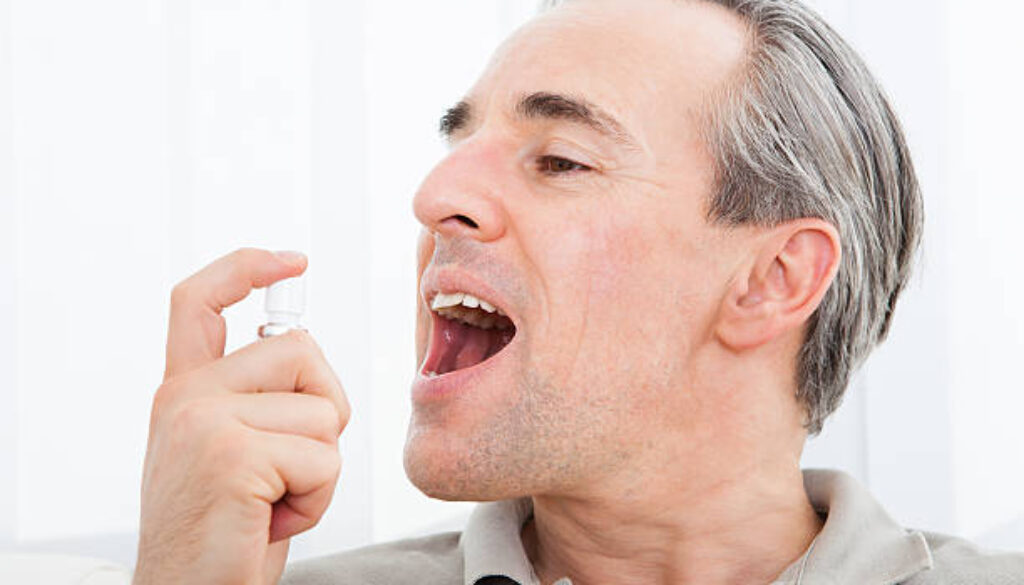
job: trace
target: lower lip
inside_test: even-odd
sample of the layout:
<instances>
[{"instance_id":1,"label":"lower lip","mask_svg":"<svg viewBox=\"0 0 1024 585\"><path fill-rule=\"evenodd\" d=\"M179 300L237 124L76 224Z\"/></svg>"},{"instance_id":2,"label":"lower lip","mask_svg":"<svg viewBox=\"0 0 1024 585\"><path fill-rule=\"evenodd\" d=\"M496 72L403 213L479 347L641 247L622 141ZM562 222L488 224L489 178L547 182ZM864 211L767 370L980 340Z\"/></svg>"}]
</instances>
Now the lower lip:
<instances>
[{"instance_id":1,"label":"lower lip","mask_svg":"<svg viewBox=\"0 0 1024 585\"><path fill-rule=\"evenodd\" d=\"M518 335L497 353L486 360L471 367L432 377L425 376L422 370L418 371L412 386L412 399L414 403L428 403L442 401L454 396L465 392L504 364L515 349Z\"/></svg>"}]
</instances>

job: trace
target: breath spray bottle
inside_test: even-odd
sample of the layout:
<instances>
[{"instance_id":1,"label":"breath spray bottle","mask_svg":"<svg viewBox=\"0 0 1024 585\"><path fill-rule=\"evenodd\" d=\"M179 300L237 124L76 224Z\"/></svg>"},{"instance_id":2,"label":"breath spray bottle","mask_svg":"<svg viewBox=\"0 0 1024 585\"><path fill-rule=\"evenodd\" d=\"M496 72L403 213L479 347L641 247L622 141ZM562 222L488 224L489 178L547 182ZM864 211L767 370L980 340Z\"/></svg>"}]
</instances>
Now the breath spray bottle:
<instances>
[{"instance_id":1,"label":"breath spray bottle","mask_svg":"<svg viewBox=\"0 0 1024 585\"><path fill-rule=\"evenodd\" d=\"M267 287L265 293L265 310L267 314L267 322L258 329L259 338L267 338L283 334L294 329L303 329L300 322L305 309L305 284L301 277L282 280Z\"/></svg>"}]
</instances>

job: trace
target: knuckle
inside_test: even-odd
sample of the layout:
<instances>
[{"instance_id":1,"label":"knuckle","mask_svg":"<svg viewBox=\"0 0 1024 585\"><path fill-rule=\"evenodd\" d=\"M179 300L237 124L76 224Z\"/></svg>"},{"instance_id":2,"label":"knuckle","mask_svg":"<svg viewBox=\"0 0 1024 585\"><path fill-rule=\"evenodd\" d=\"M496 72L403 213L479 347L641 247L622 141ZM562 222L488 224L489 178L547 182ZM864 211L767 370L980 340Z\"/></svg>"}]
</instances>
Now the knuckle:
<instances>
[{"instance_id":1,"label":"knuckle","mask_svg":"<svg viewBox=\"0 0 1024 585\"><path fill-rule=\"evenodd\" d=\"M336 407L338 422L337 434L340 435L348 425L351 419L351 407L347 399L343 397L340 405Z\"/></svg>"},{"instance_id":2,"label":"knuckle","mask_svg":"<svg viewBox=\"0 0 1024 585\"><path fill-rule=\"evenodd\" d=\"M226 263L220 268L222 270L227 282L236 282L242 280L246 277L247 270L246 268L247 264L244 261L244 257L234 256L229 256Z\"/></svg>"},{"instance_id":3,"label":"knuckle","mask_svg":"<svg viewBox=\"0 0 1024 585\"><path fill-rule=\"evenodd\" d=\"M211 468L220 470L225 475L232 475L228 472L251 466L250 459L252 451L249 437L246 433L224 427L211 434L205 450L205 456L206 462Z\"/></svg>"},{"instance_id":4,"label":"knuckle","mask_svg":"<svg viewBox=\"0 0 1024 585\"><path fill-rule=\"evenodd\" d=\"M177 379L170 379L161 384L156 391L153 398L151 410L151 420L162 419L178 400L181 393L181 382Z\"/></svg>"},{"instance_id":5,"label":"knuckle","mask_svg":"<svg viewBox=\"0 0 1024 585\"><path fill-rule=\"evenodd\" d=\"M301 329L294 329L287 332L280 336L281 342L285 347L290 359L296 362L304 369L316 369L319 363L322 359L322 354L317 343L309 332Z\"/></svg>"},{"instance_id":6,"label":"knuckle","mask_svg":"<svg viewBox=\"0 0 1024 585\"><path fill-rule=\"evenodd\" d=\"M317 475L319 483L325 485L330 482L336 481L340 473L342 461L339 449L333 445L328 445L318 444L315 451L308 453L317 464Z\"/></svg>"},{"instance_id":7,"label":"knuckle","mask_svg":"<svg viewBox=\"0 0 1024 585\"><path fill-rule=\"evenodd\" d=\"M250 248L246 247L237 249L223 258L218 269L222 270L227 280L233 282L246 281L254 268L262 263L266 262L266 256L268 252L254 248Z\"/></svg>"},{"instance_id":8,"label":"knuckle","mask_svg":"<svg viewBox=\"0 0 1024 585\"><path fill-rule=\"evenodd\" d=\"M340 475L342 467L342 458L338 449L332 449L329 464L330 466L331 476L335 482Z\"/></svg>"},{"instance_id":9,"label":"knuckle","mask_svg":"<svg viewBox=\"0 0 1024 585\"><path fill-rule=\"evenodd\" d=\"M266 261L270 253L265 250L251 247L243 247L237 249L228 256L228 263L232 268L233 271L240 271L245 267L252 266Z\"/></svg>"},{"instance_id":10,"label":"knuckle","mask_svg":"<svg viewBox=\"0 0 1024 585\"><path fill-rule=\"evenodd\" d=\"M257 256L263 255L264 251L253 247L240 247L230 254L231 257L241 261L252 259Z\"/></svg>"},{"instance_id":11,"label":"knuckle","mask_svg":"<svg viewBox=\"0 0 1024 585\"><path fill-rule=\"evenodd\" d=\"M174 401L166 403L154 411L154 424L155 434L160 437L167 453L173 453L190 459L197 458L193 463L204 469L221 469L231 462L230 450L236 448L236 442L231 440L231 432L238 433L229 423L229 419L221 415L222 411L218 399L203 398L184 401Z\"/></svg>"},{"instance_id":12,"label":"knuckle","mask_svg":"<svg viewBox=\"0 0 1024 585\"><path fill-rule=\"evenodd\" d=\"M181 307L189 304L194 295L193 290L193 285L190 280L184 280L175 285L172 289L170 300L172 308L177 307Z\"/></svg>"},{"instance_id":13,"label":"knuckle","mask_svg":"<svg viewBox=\"0 0 1024 585\"><path fill-rule=\"evenodd\" d=\"M166 381L158 387L153 397L151 408L151 410L154 415L159 414L165 411L167 407L167 404L171 402L172 397L175 392L174 385L171 381Z\"/></svg>"},{"instance_id":14,"label":"knuckle","mask_svg":"<svg viewBox=\"0 0 1024 585\"><path fill-rule=\"evenodd\" d=\"M303 329L293 329L288 331L282 336L288 343L293 345L297 348L304 352L317 348L317 345L311 334L307 331Z\"/></svg>"},{"instance_id":15,"label":"knuckle","mask_svg":"<svg viewBox=\"0 0 1024 585\"><path fill-rule=\"evenodd\" d=\"M319 428L326 430L325 434L327 438L334 440L340 435L344 427L343 416L338 412L338 408L328 399L321 399L321 406L318 410L320 419L319 424Z\"/></svg>"},{"instance_id":16,"label":"knuckle","mask_svg":"<svg viewBox=\"0 0 1024 585\"><path fill-rule=\"evenodd\" d=\"M206 435L210 428L215 426L215 410L211 401L207 400L193 400L174 410L173 427L180 433L191 436Z\"/></svg>"}]
</instances>

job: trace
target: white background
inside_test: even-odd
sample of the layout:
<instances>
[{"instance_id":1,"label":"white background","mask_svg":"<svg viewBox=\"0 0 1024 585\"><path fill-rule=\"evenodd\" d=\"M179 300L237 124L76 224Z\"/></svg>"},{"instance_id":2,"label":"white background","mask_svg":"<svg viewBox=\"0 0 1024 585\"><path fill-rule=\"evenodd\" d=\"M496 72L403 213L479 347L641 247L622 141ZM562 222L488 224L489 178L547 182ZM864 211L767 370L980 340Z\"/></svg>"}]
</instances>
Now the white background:
<instances>
[{"instance_id":1,"label":"white background","mask_svg":"<svg viewBox=\"0 0 1024 585\"><path fill-rule=\"evenodd\" d=\"M342 441L345 466L334 506L318 528L295 543L296 558L437 529L458 527L470 505L430 502L407 483L401 465L413 356L414 243L418 228L411 214L411 194L445 149L436 134L437 119L471 84L497 43L533 12L534 0L367 1L363 0L0 0L0 548L94 554L131 564L138 511L138 489L151 397L161 378L168 295L173 284L225 252L244 245L304 250L310 255L308 324L350 392L355 417ZM912 526L958 533L994 546L1024 548L1024 383L1018 369L1024 349L1024 319L1021 315L1024 192L1019 177L1024 111L1020 106L1023 6L1008 0L820 0L813 3L858 47L888 89L909 134L927 200L927 243L915 281L900 305L891 339L858 376L840 413L808 449L805 464L844 468L863 480L898 520ZM260 294L227 311L230 349L248 343L261 319Z\"/></svg>"}]
</instances>

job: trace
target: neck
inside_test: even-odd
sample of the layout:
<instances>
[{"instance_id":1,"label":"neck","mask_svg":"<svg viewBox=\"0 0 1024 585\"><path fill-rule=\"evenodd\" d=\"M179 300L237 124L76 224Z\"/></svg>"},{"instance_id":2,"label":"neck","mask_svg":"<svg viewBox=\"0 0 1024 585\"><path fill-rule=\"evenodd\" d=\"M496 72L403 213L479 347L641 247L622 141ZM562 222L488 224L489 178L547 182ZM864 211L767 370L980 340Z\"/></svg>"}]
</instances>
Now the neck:
<instances>
[{"instance_id":1,"label":"neck","mask_svg":"<svg viewBox=\"0 0 1024 585\"><path fill-rule=\"evenodd\" d=\"M737 471L731 478L698 485L689 473L685 483L658 490L644 479L641 489L630 487L606 497L534 497L534 519L523 528L523 543L542 584L548 584L568 575L575 585L603 583L701 585L769 583L803 555L823 525L807 498L799 466L795 464L783 468L753 465Z\"/></svg>"}]
</instances>

